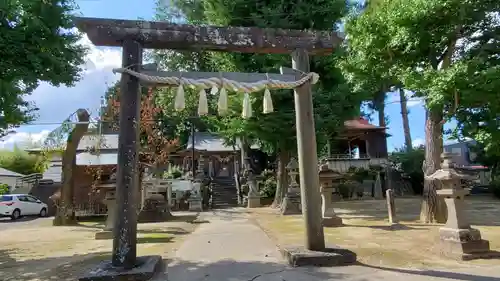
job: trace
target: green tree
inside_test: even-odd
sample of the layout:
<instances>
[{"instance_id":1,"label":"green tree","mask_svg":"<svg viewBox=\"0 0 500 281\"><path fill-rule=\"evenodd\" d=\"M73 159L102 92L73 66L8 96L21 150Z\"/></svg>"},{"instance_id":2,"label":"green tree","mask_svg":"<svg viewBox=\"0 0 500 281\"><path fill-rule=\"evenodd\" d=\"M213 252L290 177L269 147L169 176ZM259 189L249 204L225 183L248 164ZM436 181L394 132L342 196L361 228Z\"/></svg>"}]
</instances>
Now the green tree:
<instances>
[{"instance_id":1,"label":"green tree","mask_svg":"<svg viewBox=\"0 0 500 281\"><path fill-rule=\"evenodd\" d=\"M498 67L488 63L492 57L498 57L498 14L500 2L491 0L470 1L448 0L381 0L377 2L377 8L370 10L359 17L365 28L359 34L347 34L352 37L361 36L360 40L366 40L366 44L381 41L373 46L377 49L384 50L392 55L391 65L383 67L393 74L402 82L404 88L413 90L417 95L425 98L427 111L426 118L426 137L424 175L428 176L440 168L440 155L442 151L443 122L454 116L463 108L468 108L472 105L484 105L496 94L495 89L499 82L491 77L498 76ZM446 218L445 210L437 199L435 182L425 179L424 197L420 219L425 222L443 222Z\"/></svg>"},{"instance_id":2,"label":"green tree","mask_svg":"<svg viewBox=\"0 0 500 281\"><path fill-rule=\"evenodd\" d=\"M79 36L69 30L73 27L71 20L71 13L75 7L72 0L48 0L42 1L20 0L2 0L0 4L0 91L1 97L0 102L0 136L4 135L17 126L33 120L36 109L35 105L26 101L24 96L31 94L41 82L47 82L55 86L63 85L71 85L78 79L78 75L84 56L84 48L76 44Z\"/></svg>"},{"instance_id":3,"label":"green tree","mask_svg":"<svg viewBox=\"0 0 500 281\"><path fill-rule=\"evenodd\" d=\"M286 3L279 1L245 1L207 0L189 1L177 0L169 7L175 7L174 11L168 9L166 14L177 13L185 15L187 22L227 26L251 26L275 28L331 30L345 14L349 7L341 0L330 1L320 0L305 2ZM296 148L295 119L293 96L290 91L272 91L275 112L268 114L262 114L262 95L252 95L253 117L247 120L241 120L241 95L232 96L229 114L222 118L214 118L213 123L217 129L229 142L237 138L242 139L244 148L253 143L259 143L263 149L269 153L276 153L280 161L278 172L279 184L276 201L279 205L286 183L286 172L284 168L290 156ZM344 120L359 114L360 96L350 91L336 65L338 59L336 53L329 56L312 58L311 70L320 74L320 82L314 89L315 116L319 142L324 143L342 128ZM222 53L211 53L207 52L197 55L200 59L188 58L188 63L175 63L182 66L195 64L194 70L248 72L277 72L280 66L291 66L290 55Z\"/></svg>"},{"instance_id":4,"label":"green tree","mask_svg":"<svg viewBox=\"0 0 500 281\"><path fill-rule=\"evenodd\" d=\"M20 174L27 175L35 173L42 173L46 170L47 166L47 158L43 155L38 155L30 154L16 147L15 146L14 150L6 150L0 151L0 167Z\"/></svg>"}]
</instances>

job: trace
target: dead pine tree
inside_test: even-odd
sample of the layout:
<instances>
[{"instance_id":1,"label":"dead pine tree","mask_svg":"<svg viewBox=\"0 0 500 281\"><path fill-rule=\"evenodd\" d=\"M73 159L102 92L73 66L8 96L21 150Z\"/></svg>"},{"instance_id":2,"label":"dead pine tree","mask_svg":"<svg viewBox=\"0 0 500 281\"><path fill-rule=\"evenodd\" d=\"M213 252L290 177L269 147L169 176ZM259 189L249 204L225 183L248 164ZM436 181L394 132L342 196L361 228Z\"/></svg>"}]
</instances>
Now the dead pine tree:
<instances>
[{"instance_id":1,"label":"dead pine tree","mask_svg":"<svg viewBox=\"0 0 500 281\"><path fill-rule=\"evenodd\" d=\"M60 191L56 215L53 221L53 226L71 225L76 223L74 204L74 181L73 172L76 165L76 151L80 142L80 141L88 129L89 125L90 114L84 109L78 109L76 113L78 121L73 130L69 134L67 138L66 147L63 153L62 162L62 186Z\"/></svg>"},{"instance_id":2,"label":"dead pine tree","mask_svg":"<svg viewBox=\"0 0 500 281\"><path fill-rule=\"evenodd\" d=\"M161 110L155 103L155 89L142 87L142 91L140 111L140 158L142 166L137 180L141 183L145 166L152 167L154 171L158 171L160 167L168 163L169 155L178 148L178 140L172 140L166 137L162 130L160 123L157 119ZM120 106L119 92L117 88L114 93L108 99L108 106L106 112L106 120L114 124L113 128L117 130L119 110ZM170 210L167 203L167 208L166 212L170 215ZM155 177L159 178L162 176L158 173L155 173ZM143 185L139 184L141 190Z\"/></svg>"}]
</instances>

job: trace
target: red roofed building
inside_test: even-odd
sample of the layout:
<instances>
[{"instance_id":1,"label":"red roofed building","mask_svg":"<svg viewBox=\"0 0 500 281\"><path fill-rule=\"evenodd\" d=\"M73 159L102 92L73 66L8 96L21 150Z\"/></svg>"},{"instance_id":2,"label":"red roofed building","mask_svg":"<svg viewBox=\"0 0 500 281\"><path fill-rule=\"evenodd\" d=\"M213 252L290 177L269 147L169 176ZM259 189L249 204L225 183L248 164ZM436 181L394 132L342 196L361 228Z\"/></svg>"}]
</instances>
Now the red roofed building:
<instances>
[{"instance_id":1,"label":"red roofed building","mask_svg":"<svg viewBox=\"0 0 500 281\"><path fill-rule=\"evenodd\" d=\"M336 141L337 152L332 153L349 154L354 155L356 150L360 158L387 158L388 154L387 149L387 139L386 128L377 126L369 123L366 119L360 117L356 119L350 120L344 122L345 128Z\"/></svg>"},{"instance_id":2,"label":"red roofed building","mask_svg":"<svg viewBox=\"0 0 500 281\"><path fill-rule=\"evenodd\" d=\"M330 150L330 157L329 161L332 167L341 172L346 170L352 166L363 167L368 168L369 165L380 165L386 163L388 155L387 146L387 139L388 135L385 127L380 127L369 123L369 121L361 117L350 120L344 122L345 128L336 138L331 141Z\"/></svg>"}]
</instances>

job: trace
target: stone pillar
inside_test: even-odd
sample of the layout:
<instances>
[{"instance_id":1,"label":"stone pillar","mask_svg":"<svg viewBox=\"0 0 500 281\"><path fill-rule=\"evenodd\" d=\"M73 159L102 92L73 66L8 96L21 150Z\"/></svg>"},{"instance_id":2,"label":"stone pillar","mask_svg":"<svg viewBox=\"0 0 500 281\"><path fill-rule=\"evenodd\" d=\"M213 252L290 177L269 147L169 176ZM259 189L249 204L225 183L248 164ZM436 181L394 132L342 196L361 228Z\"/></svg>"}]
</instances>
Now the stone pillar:
<instances>
[{"instance_id":1,"label":"stone pillar","mask_svg":"<svg viewBox=\"0 0 500 281\"><path fill-rule=\"evenodd\" d=\"M106 220L105 225L102 231L95 233L95 239L99 240L104 239L113 239L113 231L116 221L116 196L115 192L116 192L114 188L107 190L103 202L107 208L107 216Z\"/></svg>"},{"instance_id":2,"label":"stone pillar","mask_svg":"<svg viewBox=\"0 0 500 281\"><path fill-rule=\"evenodd\" d=\"M298 168L298 163L296 159L292 158L288 164L286 168L288 172L290 178L290 182L289 186L282 203L281 208L281 215L293 215L302 213L301 208L300 186L297 182L296 178L299 173Z\"/></svg>"},{"instance_id":3,"label":"stone pillar","mask_svg":"<svg viewBox=\"0 0 500 281\"><path fill-rule=\"evenodd\" d=\"M173 207L172 200L172 193L173 195L172 188L172 183L170 180L167 185L167 203L169 208L172 208Z\"/></svg>"},{"instance_id":4,"label":"stone pillar","mask_svg":"<svg viewBox=\"0 0 500 281\"><path fill-rule=\"evenodd\" d=\"M188 200L189 206L189 211L198 212L204 211L203 210L201 192L201 187L202 183L198 181L196 181L192 183L191 195Z\"/></svg>"},{"instance_id":5,"label":"stone pillar","mask_svg":"<svg viewBox=\"0 0 500 281\"><path fill-rule=\"evenodd\" d=\"M444 197L448 212L448 216L446 224L439 229L440 239L441 253L446 256L462 260L468 260L480 258L500 257L500 252L490 252L489 241L482 239L479 230L471 227L464 213L464 198L468 191L464 189L460 183L461 179L467 178L467 176L458 172L453 168L452 157L451 153L443 153L442 157L443 159L442 168L438 170L428 178L439 180L442 184L442 189L437 191L438 196Z\"/></svg>"},{"instance_id":6,"label":"stone pillar","mask_svg":"<svg viewBox=\"0 0 500 281\"><path fill-rule=\"evenodd\" d=\"M386 199L388 211L388 219L390 224L396 224L398 223L396 215L396 209L393 190L389 189L387 190L386 191Z\"/></svg>"},{"instance_id":7,"label":"stone pillar","mask_svg":"<svg viewBox=\"0 0 500 281\"><path fill-rule=\"evenodd\" d=\"M374 185L374 198L377 199L383 199L383 194L381 178L380 172L377 172L376 179Z\"/></svg>"},{"instance_id":8,"label":"stone pillar","mask_svg":"<svg viewBox=\"0 0 500 281\"><path fill-rule=\"evenodd\" d=\"M208 163L209 177L213 178L215 173L214 172L214 168L213 161L211 158Z\"/></svg>"},{"instance_id":9,"label":"stone pillar","mask_svg":"<svg viewBox=\"0 0 500 281\"><path fill-rule=\"evenodd\" d=\"M340 179L341 175L334 171L328 168L328 164L320 165L319 172L319 176L320 188L322 200L322 222L324 227L335 227L343 225L342 219L336 215L333 206L332 202L333 184L333 180Z\"/></svg>"},{"instance_id":10,"label":"stone pillar","mask_svg":"<svg viewBox=\"0 0 500 281\"><path fill-rule=\"evenodd\" d=\"M204 173L205 160L203 156L203 155L200 154L198 160L198 164L195 178L202 181L205 179L205 171Z\"/></svg>"}]
</instances>

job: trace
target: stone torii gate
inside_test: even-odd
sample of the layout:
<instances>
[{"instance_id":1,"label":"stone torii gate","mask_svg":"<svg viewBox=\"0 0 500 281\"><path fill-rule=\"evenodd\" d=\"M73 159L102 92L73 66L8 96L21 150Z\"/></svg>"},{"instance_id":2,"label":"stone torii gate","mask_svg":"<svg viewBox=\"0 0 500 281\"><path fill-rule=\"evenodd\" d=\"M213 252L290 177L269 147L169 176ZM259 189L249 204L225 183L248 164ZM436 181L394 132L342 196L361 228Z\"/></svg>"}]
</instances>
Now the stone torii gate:
<instances>
[{"instance_id":1,"label":"stone torii gate","mask_svg":"<svg viewBox=\"0 0 500 281\"><path fill-rule=\"evenodd\" d=\"M201 79L221 76L240 82L253 82L270 79L285 81L296 81L304 77L309 71L309 54L320 55L332 53L334 49L342 40L331 32L272 29L264 29L252 27L223 27L182 25L159 22L90 18L75 18L76 26L87 35L95 46L123 47L122 67L137 73L160 77L179 76L179 73L157 72L146 71L141 68L143 48L154 49L193 50L256 53L291 54L293 70L282 68L282 74L232 73L182 73L182 77ZM140 100L139 79L130 73L124 72L121 77L120 118L117 188L117 213L114 234L112 263L103 271L108 275L120 276L127 274L145 273L159 263L161 258L137 258L136 251L137 219L136 207L138 203L136 199L138 163ZM319 189L317 153L310 153L317 150L315 132L311 86L309 81L294 89L296 117L298 154L303 212L306 230L305 250L325 252L324 234L321 219L321 199ZM95 276L88 276L80 280L92 280Z\"/></svg>"}]
</instances>

